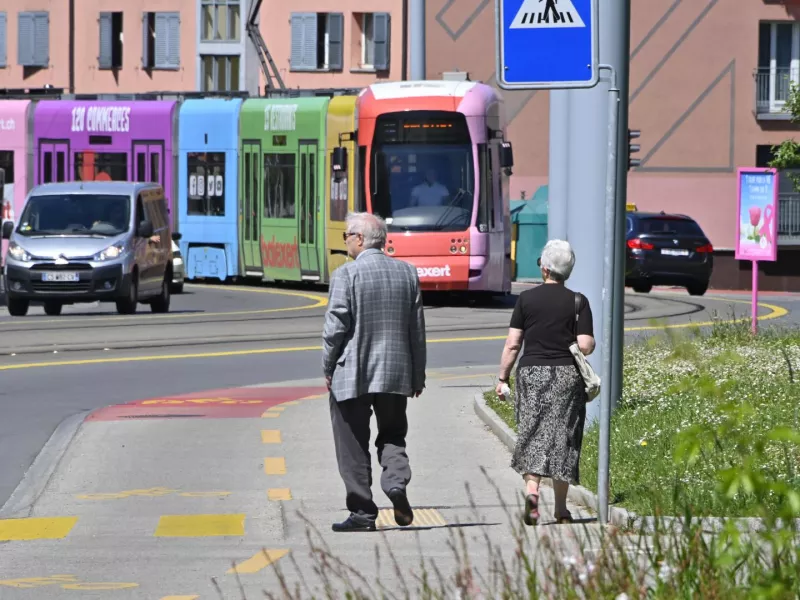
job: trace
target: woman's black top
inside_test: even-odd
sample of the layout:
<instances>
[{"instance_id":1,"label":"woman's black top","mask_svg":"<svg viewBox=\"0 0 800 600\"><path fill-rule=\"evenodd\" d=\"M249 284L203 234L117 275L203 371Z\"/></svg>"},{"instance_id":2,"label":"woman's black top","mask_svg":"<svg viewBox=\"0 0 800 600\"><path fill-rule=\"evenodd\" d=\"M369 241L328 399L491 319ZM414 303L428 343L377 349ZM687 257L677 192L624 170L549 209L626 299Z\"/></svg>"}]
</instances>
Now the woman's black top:
<instances>
[{"instance_id":1,"label":"woman's black top","mask_svg":"<svg viewBox=\"0 0 800 600\"><path fill-rule=\"evenodd\" d=\"M523 330L524 348L518 366L565 366L574 365L574 359L569 351L569 347L575 340L575 293L561 284L543 284L522 292L518 298L511 320L510 327ZM577 331L578 335L593 335L593 324L591 308L585 296L581 295Z\"/></svg>"}]
</instances>

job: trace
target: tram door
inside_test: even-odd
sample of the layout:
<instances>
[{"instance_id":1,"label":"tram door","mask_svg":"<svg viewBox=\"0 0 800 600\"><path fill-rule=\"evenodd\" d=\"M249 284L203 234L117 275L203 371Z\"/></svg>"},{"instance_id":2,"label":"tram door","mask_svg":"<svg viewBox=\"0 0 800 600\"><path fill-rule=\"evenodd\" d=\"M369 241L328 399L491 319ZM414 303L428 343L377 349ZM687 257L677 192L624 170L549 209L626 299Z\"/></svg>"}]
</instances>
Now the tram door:
<instances>
[{"instance_id":1,"label":"tram door","mask_svg":"<svg viewBox=\"0 0 800 600\"><path fill-rule=\"evenodd\" d=\"M319 280L318 233L318 214L317 149L316 142L305 142L301 141L299 150L300 156L300 179L299 183L300 201L298 208L299 248L301 278L309 280Z\"/></svg>"},{"instance_id":2,"label":"tram door","mask_svg":"<svg viewBox=\"0 0 800 600\"><path fill-rule=\"evenodd\" d=\"M261 163L260 145L256 142L243 142L243 147L239 188L241 192L239 208L240 217L239 226L240 252L244 265L246 275L263 277L264 272L261 254L261 208L263 204L263 167Z\"/></svg>"},{"instance_id":3,"label":"tram door","mask_svg":"<svg viewBox=\"0 0 800 600\"><path fill-rule=\"evenodd\" d=\"M37 184L57 182L64 182L70 180L69 173L69 144L65 141L42 141L40 144L39 157L39 180Z\"/></svg>"}]
</instances>

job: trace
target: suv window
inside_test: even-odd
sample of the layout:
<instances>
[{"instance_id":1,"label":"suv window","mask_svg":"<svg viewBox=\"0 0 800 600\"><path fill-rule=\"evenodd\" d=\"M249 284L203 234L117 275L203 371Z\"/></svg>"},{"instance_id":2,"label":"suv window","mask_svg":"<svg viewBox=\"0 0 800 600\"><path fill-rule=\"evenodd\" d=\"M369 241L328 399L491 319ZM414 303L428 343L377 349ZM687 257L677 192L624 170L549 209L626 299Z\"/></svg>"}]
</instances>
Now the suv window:
<instances>
[{"instance_id":1,"label":"suv window","mask_svg":"<svg viewBox=\"0 0 800 600\"><path fill-rule=\"evenodd\" d=\"M675 234L680 235L703 236L704 234L699 225L694 221L690 219L669 217L645 217L639 219L639 232L645 234Z\"/></svg>"}]
</instances>

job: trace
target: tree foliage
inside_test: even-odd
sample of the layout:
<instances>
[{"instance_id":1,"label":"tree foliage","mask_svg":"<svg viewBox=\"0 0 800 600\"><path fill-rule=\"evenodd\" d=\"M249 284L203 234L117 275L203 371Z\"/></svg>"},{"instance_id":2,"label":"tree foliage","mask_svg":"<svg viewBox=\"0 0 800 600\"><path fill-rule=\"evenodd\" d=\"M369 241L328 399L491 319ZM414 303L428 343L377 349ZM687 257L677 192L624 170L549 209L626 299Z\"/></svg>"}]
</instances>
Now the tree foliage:
<instances>
[{"instance_id":1,"label":"tree foliage","mask_svg":"<svg viewBox=\"0 0 800 600\"><path fill-rule=\"evenodd\" d=\"M800 169L800 144L794 138L783 141L780 145L772 146L773 157L768 166L781 170L788 171L787 175L792 182L796 190L800 191L800 174L791 171ZM800 124L800 85L791 81L789 95L783 110L791 115L791 122L795 124Z\"/></svg>"}]
</instances>

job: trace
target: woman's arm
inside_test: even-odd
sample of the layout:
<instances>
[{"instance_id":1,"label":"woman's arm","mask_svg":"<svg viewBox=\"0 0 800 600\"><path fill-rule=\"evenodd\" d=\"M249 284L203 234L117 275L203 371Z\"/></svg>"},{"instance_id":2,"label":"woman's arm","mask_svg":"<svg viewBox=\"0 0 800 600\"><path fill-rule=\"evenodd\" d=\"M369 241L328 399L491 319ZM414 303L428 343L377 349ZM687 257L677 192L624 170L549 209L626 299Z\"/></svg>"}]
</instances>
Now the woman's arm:
<instances>
[{"instance_id":1,"label":"woman's arm","mask_svg":"<svg viewBox=\"0 0 800 600\"><path fill-rule=\"evenodd\" d=\"M590 355L594 351L595 347L595 340L593 336L589 335L578 335L577 340L580 351L586 356Z\"/></svg>"},{"instance_id":2,"label":"woman's arm","mask_svg":"<svg viewBox=\"0 0 800 600\"><path fill-rule=\"evenodd\" d=\"M512 368L513 368L522 345L523 330L511 327L509 330L501 358L501 362L499 375L499 379L508 380Z\"/></svg>"}]
</instances>

